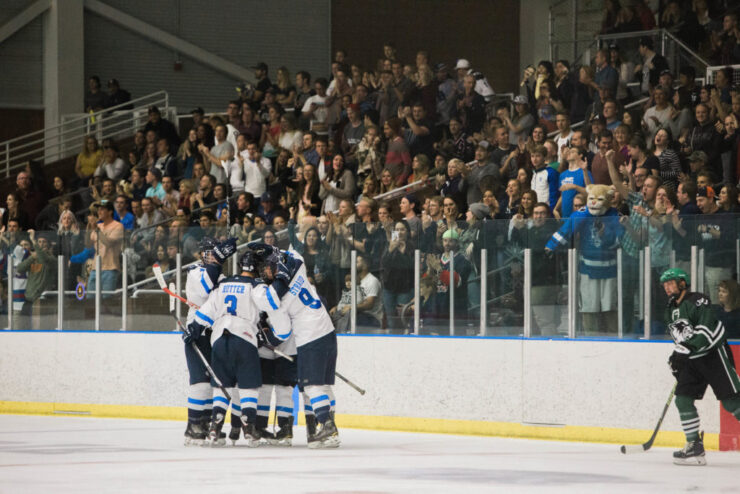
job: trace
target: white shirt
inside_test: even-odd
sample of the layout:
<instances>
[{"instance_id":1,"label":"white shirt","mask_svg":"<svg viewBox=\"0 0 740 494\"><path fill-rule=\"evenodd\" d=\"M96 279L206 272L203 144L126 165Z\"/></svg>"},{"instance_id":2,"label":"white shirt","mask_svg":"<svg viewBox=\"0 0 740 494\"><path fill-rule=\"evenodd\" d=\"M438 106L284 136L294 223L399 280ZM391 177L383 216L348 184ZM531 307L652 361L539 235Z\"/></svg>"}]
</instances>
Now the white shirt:
<instances>
[{"instance_id":1,"label":"white shirt","mask_svg":"<svg viewBox=\"0 0 740 494\"><path fill-rule=\"evenodd\" d=\"M369 297L377 297L371 309L364 311L379 320L382 320L383 313L381 295L381 283L375 276L369 273L360 281L358 288L357 303L359 304L365 301Z\"/></svg>"},{"instance_id":2,"label":"white shirt","mask_svg":"<svg viewBox=\"0 0 740 494\"><path fill-rule=\"evenodd\" d=\"M556 138L556 143L558 151L558 161L561 162L563 161L562 152L562 146L570 146L570 142L572 138L574 132L571 130L566 137L561 137L561 134L559 133Z\"/></svg>"},{"instance_id":3,"label":"white shirt","mask_svg":"<svg viewBox=\"0 0 740 494\"><path fill-rule=\"evenodd\" d=\"M234 193L243 191L245 183L244 180L244 174L242 164L237 156L235 158L227 163L224 168L231 187ZM244 157L247 151L242 151L238 155Z\"/></svg>"},{"instance_id":4,"label":"white shirt","mask_svg":"<svg viewBox=\"0 0 740 494\"><path fill-rule=\"evenodd\" d=\"M313 113L310 122L310 130L314 130L318 135L328 135L328 128L326 124L328 116L328 109L325 103L327 97L322 97L318 95L314 95L307 99L302 109L302 112L307 112L310 110L311 104L316 104L317 107Z\"/></svg>"},{"instance_id":5,"label":"white shirt","mask_svg":"<svg viewBox=\"0 0 740 494\"><path fill-rule=\"evenodd\" d=\"M243 160L244 185L244 190L254 195L255 198L259 197L266 191L266 178L271 174L272 165L269 159L262 156L258 163L249 159L247 152L243 150L244 162Z\"/></svg>"}]
</instances>

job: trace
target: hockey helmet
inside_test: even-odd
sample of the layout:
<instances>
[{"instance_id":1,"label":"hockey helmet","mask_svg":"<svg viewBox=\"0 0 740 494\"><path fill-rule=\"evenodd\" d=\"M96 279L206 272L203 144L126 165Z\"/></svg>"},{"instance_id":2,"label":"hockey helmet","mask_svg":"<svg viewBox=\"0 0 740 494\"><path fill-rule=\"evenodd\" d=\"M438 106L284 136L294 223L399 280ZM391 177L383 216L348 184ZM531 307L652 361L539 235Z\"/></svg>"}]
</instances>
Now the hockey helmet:
<instances>
[{"instance_id":1,"label":"hockey helmet","mask_svg":"<svg viewBox=\"0 0 740 494\"><path fill-rule=\"evenodd\" d=\"M254 252L248 249L241 257L239 261L240 266L243 271L254 273L257 269L257 260Z\"/></svg>"},{"instance_id":2,"label":"hockey helmet","mask_svg":"<svg viewBox=\"0 0 740 494\"><path fill-rule=\"evenodd\" d=\"M682 280L688 285L689 283L689 276L683 269L677 268L669 268L662 273L660 277L660 284L664 283L668 281L675 280L677 281Z\"/></svg>"},{"instance_id":3,"label":"hockey helmet","mask_svg":"<svg viewBox=\"0 0 740 494\"><path fill-rule=\"evenodd\" d=\"M209 236L203 236L199 243L199 251L202 253L210 252L216 247L217 243L215 239Z\"/></svg>"}]
</instances>

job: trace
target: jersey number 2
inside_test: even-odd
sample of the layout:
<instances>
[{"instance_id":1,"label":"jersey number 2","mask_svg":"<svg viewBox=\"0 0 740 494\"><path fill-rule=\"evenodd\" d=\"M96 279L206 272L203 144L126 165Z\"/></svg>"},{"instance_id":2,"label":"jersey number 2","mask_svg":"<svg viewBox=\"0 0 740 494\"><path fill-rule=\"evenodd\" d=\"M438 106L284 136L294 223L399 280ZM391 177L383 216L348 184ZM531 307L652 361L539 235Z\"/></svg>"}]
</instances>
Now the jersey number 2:
<instances>
[{"instance_id":1,"label":"jersey number 2","mask_svg":"<svg viewBox=\"0 0 740 494\"><path fill-rule=\"evenodd\" d=\"M314 299L310 293L306 288L302 288L299 293L299 298L303 304L313 309L318 309L322 306L320 300Z\"/></svg>"},{"instance_id":2,"label":"jersey number 2","mask_svg":"<svg viewBox=\"0 0 740 494\"><path fill-rule=\"evenodd\" d=\"M235 316L237 315L236 311L237 301L237 297L234 295L229 295L225 297L224 302L227 306L227 311L230 315Z\"/></svg>"}]
</instances>

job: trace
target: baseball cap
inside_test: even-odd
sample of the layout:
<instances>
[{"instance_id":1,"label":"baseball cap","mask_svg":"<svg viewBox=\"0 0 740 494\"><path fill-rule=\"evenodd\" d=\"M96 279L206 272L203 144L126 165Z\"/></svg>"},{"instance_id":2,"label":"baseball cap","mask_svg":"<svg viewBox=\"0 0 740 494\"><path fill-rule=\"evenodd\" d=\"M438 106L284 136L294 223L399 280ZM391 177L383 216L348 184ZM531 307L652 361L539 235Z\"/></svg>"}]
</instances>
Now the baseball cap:
<instances>
[{"instance_id":1,"label":"baseball cap","mask_svg":"<svg viewBox=\"0 0 740 494\"><path fill-rule=\"evenodd\" d=\"M450 239L459 240L459 236L458 232L454 229L447 229L442 236L443 239Z\"/></svg>"},{"instance_id":2,"label":"baseball cap","mask_svg":"<svg viewBox=\"0 0 740 494\"><path fill-rule=\"evenodd\" d=\"M262 194L260 199L262 203L263 202L273 202L273 198L271 193L267 191Z\"/></svg>"},{"instance_id":3,"label":"baseball cap","mask_svg":"<svg viewBox=\"0 0 740 494\"><path fill-rule=\"evenodd\" d=\"M481 202L477 202L470 205L469 209L474 216L478 219L484 219L490 212L490 208Z\"/></svg>"},{"instance_id":4,"label":"baseball cap","mask_svg":"<svg viewBox=\"0 0 740 494\"><path fill-rule=\"evenodd\" d=\"M197 114L204 115L204 111L202 107L197 107L190 111L190 114Z\"/></svg>"},{"instance_id":5,"label":"baseball cap","mask_svg":"<svg viewBox=\"0 0 740 494\"><path fill-rule=\"evenodd\" d=\"M705 163L708 161L708 157L705 152L701 151L693 151L689 156L688 158L689 162L696 162L700 161Z\"/></svg>"},{"instance_id":6,"label":"baseball cap","mask_svg":"<svg viewBox=\"0 0 740 494\"><path fill-rule=\"evenodd\" d=\"M268 71L268 67L266 63L262 62L260 62L250 68L257 70L261 70Z\"/></svg>"},{"instance_id":7,"label":"baseball cap","mask_svg":"<svg viewBox=\"0 0 740 494\"><path fill-rule=\"evenodd\" d=\"M488 150L490 146L490 144L489 142L485 140L480 140L477 146L477 147L481 148L485 150Z\"/></svg>"},{"instance_id":8,"label":"baseball cap","mask_svg":"<svg viewBox=\"0 0 740 494\"><path fill-rule=\"evenodd\" d=\"M706 186L708 187L699 187L697 190L697 197L705 197L709 199L713 199L715 197L715 193L713 188L710 186Z\"/></svg>"},{"instance_id":9,"label":"baseball cap","mask_svg":"<svg viewBox=\"0 0 740 494\"><path fill-rule=\"evenodd\" d=\"M117 79L113 78L113 79L108 80L107 85L108 87L115 86L119 86L119 81L118 83Z\"/></svg>"},{"instance_id":10,"label":"baseball cap","mask_svg":"<svg viewBox=\"0 0 740 494\"><path fill-rule=\"evenodd\" d=\"M672 71L669 69L665 69L660 72L660 75L666 75L664 74L672 75Z\"/></svg>"},{"instance_id":11,"label":"baseball cap","mask_svg":"<svg viewBox=\"0 0 740 494\"><path fill-rule=\"evenodd\" d=\"M447 64L443 62L439 62L441 63L437 63L434 67L434 70L435 72L446 71L448 68Z\"/></svg>"},{"instance_id":12,"label":"baseball cap","mask_svg":"<svg viewBox=\"0 0 740 494\"><path fill-rule=\"evenodd\" d=\"M526 97L522 95L518 95L514 98L513 102L516 104L527 104L528 102Z\"/></svg>"},{"instance_id":13,"label":"baseball cap","mask_svg":"<svg viewBox=\"0 0 740 494\"><path fill-rule=\"evenodd\" d=\"M156 113L159 114L160 112L157 106L155 105L153 105L148 108L148 114Z\"/></svg>"},{"instance_id":14,"label":"baseball cap","mask_svg":"<svg viewBox=\"0 0 740 494\"><path fill-rule=\"evenodd\" d=\"M605 123L605 119L600 115L596 115L589 121L592 123L600 123L604 124Z\"/></svg>"},{"instance_id":15,"label":"baseball cap","mask_svg":"<svg viewBox=\"0 0 740 494\"><path fill-rule=\"evenodd\" d=\"M466 59L461 59L458 59L456 64L455 69L468 69L472 68L470 62Z\"/></svg>"}]
</instances>

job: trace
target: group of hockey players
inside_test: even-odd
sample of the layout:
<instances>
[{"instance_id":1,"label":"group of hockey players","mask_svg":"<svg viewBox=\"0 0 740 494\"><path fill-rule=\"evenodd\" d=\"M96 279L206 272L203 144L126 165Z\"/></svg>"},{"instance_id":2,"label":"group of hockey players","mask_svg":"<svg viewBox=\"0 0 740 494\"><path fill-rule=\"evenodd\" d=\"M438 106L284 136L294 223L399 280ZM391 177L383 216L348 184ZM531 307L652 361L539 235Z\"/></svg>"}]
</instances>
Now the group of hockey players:
<instances>
[{"instance_id":1,"label":"group of hockey players","mask_svg":"<svg viewBox=\"0 0 740 494\"><path fill-rule=\"evenodd\" d=\"M260 243L250 243L238 263L239 274L229 277L222 275L223 262L237 251L235 238L219 242L205 237L200 244L201 260L187 273L186 296L191 305L183 332L186 359L190 378L188 398L188 422L185 434L185 444L220 446L226 445L226 433L221 431L230 414L231 429L228 438L235 444L242 434L249 448L265 444L291 446L293 436L293 389L297 385L303 396L308 448L336 448L340 444L334 417L335 402L333 389L337 351L336 334L328 312L308 279L305 266L300 255ZM269 418L274 391L278 429L269 430ZM213 372L223 388L210 376L195 347L209 360Z\"/></svg>"}]
</instances>

